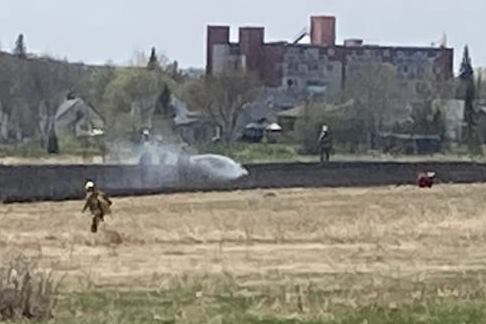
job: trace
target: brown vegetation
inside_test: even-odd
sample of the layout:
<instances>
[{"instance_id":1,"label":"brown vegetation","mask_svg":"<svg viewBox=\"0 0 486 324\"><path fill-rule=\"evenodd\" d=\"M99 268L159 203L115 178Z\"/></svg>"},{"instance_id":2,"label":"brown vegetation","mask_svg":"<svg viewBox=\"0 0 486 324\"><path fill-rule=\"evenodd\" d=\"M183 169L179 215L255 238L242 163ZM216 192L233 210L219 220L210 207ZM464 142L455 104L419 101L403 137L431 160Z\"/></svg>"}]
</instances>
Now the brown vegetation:
<instances>
[{"instance_id":1,"label":"brown vegetation","mask_svg":"<svg viewBox=\"0 0 486 324\"><path fill-rule=\"evenodd\" d=\"M0 320L12 320L24 318L38 320L45 320L52 317L52 310L55 306L56 302L56 296L60 281L56 281L53 277L51 271L47 274L40 272L36 268L35 260L20 256L11 261L9 265L0 269ZM6 260L1 260L5 263Z\"/></svg>"},{"instance_id":2,"label":"brown vegetation","mask_svg":"<svg viewBox=\"0 0 486 324\"><path fill-rule=\"evenodd\" d=\"M89 282L94 285L110 285L134 287L158 285L163 277L230 275L241 284L259 286L286 278L328 287L341 287L332 298L337 298L351 289L361 303L371 303L370 295L385 290L392 300L407 302L409 293L419 285L431 290L439 288L457 289L460 295L472 294L483 277L486 266L482 261L486 215L482 208L482 185L442 186L424 192L412 187L368 189L346 189L259 191L210 194L190 194L115 200L113 215L98 235L89 234L89 218L79 213L81 202L11 205L0 207L1 260L19 251L40 257L39 264L41 268L67 272L69 285ZM399 278L408 284L397 290L393 278Z\"/></svg>"}]
</instances>

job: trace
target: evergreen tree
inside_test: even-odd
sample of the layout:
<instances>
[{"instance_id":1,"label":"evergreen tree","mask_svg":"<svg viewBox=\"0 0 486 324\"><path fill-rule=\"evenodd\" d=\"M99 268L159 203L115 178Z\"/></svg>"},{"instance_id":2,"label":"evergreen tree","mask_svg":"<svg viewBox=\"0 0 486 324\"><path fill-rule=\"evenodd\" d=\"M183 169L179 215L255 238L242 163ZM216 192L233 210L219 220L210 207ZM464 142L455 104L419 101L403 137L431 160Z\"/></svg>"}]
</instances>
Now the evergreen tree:
<instances>
[{"instance_id":1,"label":"evergreen tree","mask_svg":"<svg viewBox=\"0 0 486 324\"><path fill-rule=\"evenodd\" d=\"M475 91L476 99L482 99L483 85L483 79L482 72L480 69L477 74L478 74L476 81Z\"/></svg>"},{"instance_id":2,"label":"evergreen tree","mask_svg":"<svg viewBox=\"0 0 486 324\"><path fill-rule=\"evenodd\" d=\"M474 76L474 72L468 47L466 44L464 51L463 57L460 69L460 78L464 86L464 100L465 104L464 109L464 118L466 125L466 140L468 148L470 154L480 154L481 152L480 144L475 127L476 125L474 115L474 102L476 95Z\"/></svg>"},{"instance_id":3,"label":"evergreen tree","mask_svg":"<svg viewBox=\"0 0 486 324\"><path fill-rule=\"evenodd\" d=\"M157 106L155 112L156 115L162 115L165 117L174 117L172 116L171 116L170 107L172 94L170 88L165 84L163 89L158 99Z\"/></svg>"},{"instance_id":4,"label":"evergreen tree","mask_svg":"<svg viewBox=\"0 0 486 324\"><path fill-rule=\"evenodd\" d=\"M60 150L59 149L58 139L56 134L55 133L54 128L51 128L48 138L47 149L48 154L59 154Z\"/></svg>"},{"instance_id":5,"label":"evergreen tree","mask_svg":"<svg viewBox=\"0 0 486 324\"><path fill-rule=\"evenodd\" d=\"M151 52L151 53L147 67L150 70L155 70L159 68L160 68L159 62L157 56L155 47L152 47Z\"/></svg>"},{"instance_id":6,"label":"evergreen tree","mask_svg":"<svg viewBox=\"0 0 486 324\"><path fill-rule=\"evenodd\" d=\"M17 39L15 45L14 51L14 55L15 55L21 58L25 58L27 57L27 53L23 34L20 34Z\"/></svg>"}]
</instances>

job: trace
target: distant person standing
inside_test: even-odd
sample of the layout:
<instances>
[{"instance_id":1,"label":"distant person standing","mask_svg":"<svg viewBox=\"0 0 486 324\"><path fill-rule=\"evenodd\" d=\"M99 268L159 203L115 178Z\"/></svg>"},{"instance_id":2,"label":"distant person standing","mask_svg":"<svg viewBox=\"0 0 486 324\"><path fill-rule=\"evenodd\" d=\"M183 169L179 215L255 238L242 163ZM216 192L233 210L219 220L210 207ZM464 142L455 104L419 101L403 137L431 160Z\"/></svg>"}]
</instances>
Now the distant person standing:
<instances>
[{"instance_id":1,"label":"distant person standing","mask_svg":"<svg viewBox=\"0 0 486 324\"><path fill-rule=\"evenodd\" d=\"M321 163L328 162L330 159L331 151L332 153L333 143L332 136L327 125L323 125L321 129L321 132L319 136L318 143L319 148L320 160Z\"/></svg>"},{"instance_id":2,"label":"distant person standing","mask_svg":"<svg viewBox=\"0 0 486 324\"><path fill-rule=\"evenodd\" d=\"M148 129L144 129L142 132L141 137L141 142L142 144L149 143L151 139L150 136L150 131Z\"/></svg>"},{"instance_id":3,"label":"distant person standing","mask_svg":"<svg viewBox=\"0 0 486 324\"><path fill-rule=\"evenodd\" d=\"M111 208L112 202L106 194L102 192L97 189L95 184L91 181L87 181L85 185L86 197L86 202L84 206L82 211L83 213L89 208L93 218L92 220L91 231L93 233L97 233L100 222L104 222L104 216L111 213Z\"/></svg>"}]
</instances>

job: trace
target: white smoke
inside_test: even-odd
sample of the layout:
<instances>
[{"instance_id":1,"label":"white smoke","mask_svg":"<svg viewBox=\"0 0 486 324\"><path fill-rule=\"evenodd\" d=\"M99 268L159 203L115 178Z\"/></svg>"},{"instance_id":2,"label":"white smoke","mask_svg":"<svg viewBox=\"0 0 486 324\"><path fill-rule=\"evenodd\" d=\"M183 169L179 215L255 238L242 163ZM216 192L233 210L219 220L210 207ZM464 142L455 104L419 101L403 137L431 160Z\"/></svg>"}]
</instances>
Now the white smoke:
<instances>
[{"instance_id":1,"label":"white smoke","mask_svg":"<svg viewBox=\"0 0 486 324\"><path fill-rule=\"evenodd\" d=\"M239 164L233 160L227 157L218 155L208 154L203 155L197 155L191 156L190 161L191 167L198 172L204 173L206 175L216 180L235 180L244 176L248 175L248 171Z\"/></svg>"},{"instance_id":2,"label":"white smoke","mask_svg":"<svg viewBox=\"0 0 486 324\"><path fill-rule=\"evenodd\" d=\"M196 154L193 152L188 152L188 147L183 148L181 145L173 144L167 144L152 142L147 142L139 145L124 143L117 146L111 146L112 151L110 153L117 156L117 163L129 164L150 165L155 166L160 165L160 167L168 166L184 168L188 168L192 174L200 175L216 181L229 181L238 179L244 176L248 175L248 171L235 161L225 156L210 154ZM181 165L180 164L182 154L188 154L187 164Z\"/></svg>"}]
</instances>

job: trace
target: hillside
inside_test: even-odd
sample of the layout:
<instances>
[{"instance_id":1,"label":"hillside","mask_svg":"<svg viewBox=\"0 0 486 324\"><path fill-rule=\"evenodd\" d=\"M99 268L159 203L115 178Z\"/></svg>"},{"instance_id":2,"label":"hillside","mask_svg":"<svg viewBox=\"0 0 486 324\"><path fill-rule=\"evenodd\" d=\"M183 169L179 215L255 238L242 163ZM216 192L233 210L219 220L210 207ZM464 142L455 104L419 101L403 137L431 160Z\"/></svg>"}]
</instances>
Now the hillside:
<instances>
[{"instance_id":1,"label":"hillside","mask_svg":"<svg viewBox=\"0 0 486 324\"><path fill-rule=\"evenodd\" d=\"M0 52L0 142L21 141L40 135L44 137L50 117L55 111L60 103L70 91L75 91L82 79L92 67L79 63L70 63L66 61L61 61L45 57L36 57L20 58L5 52Z\"/></svg>"}]
</instances>

